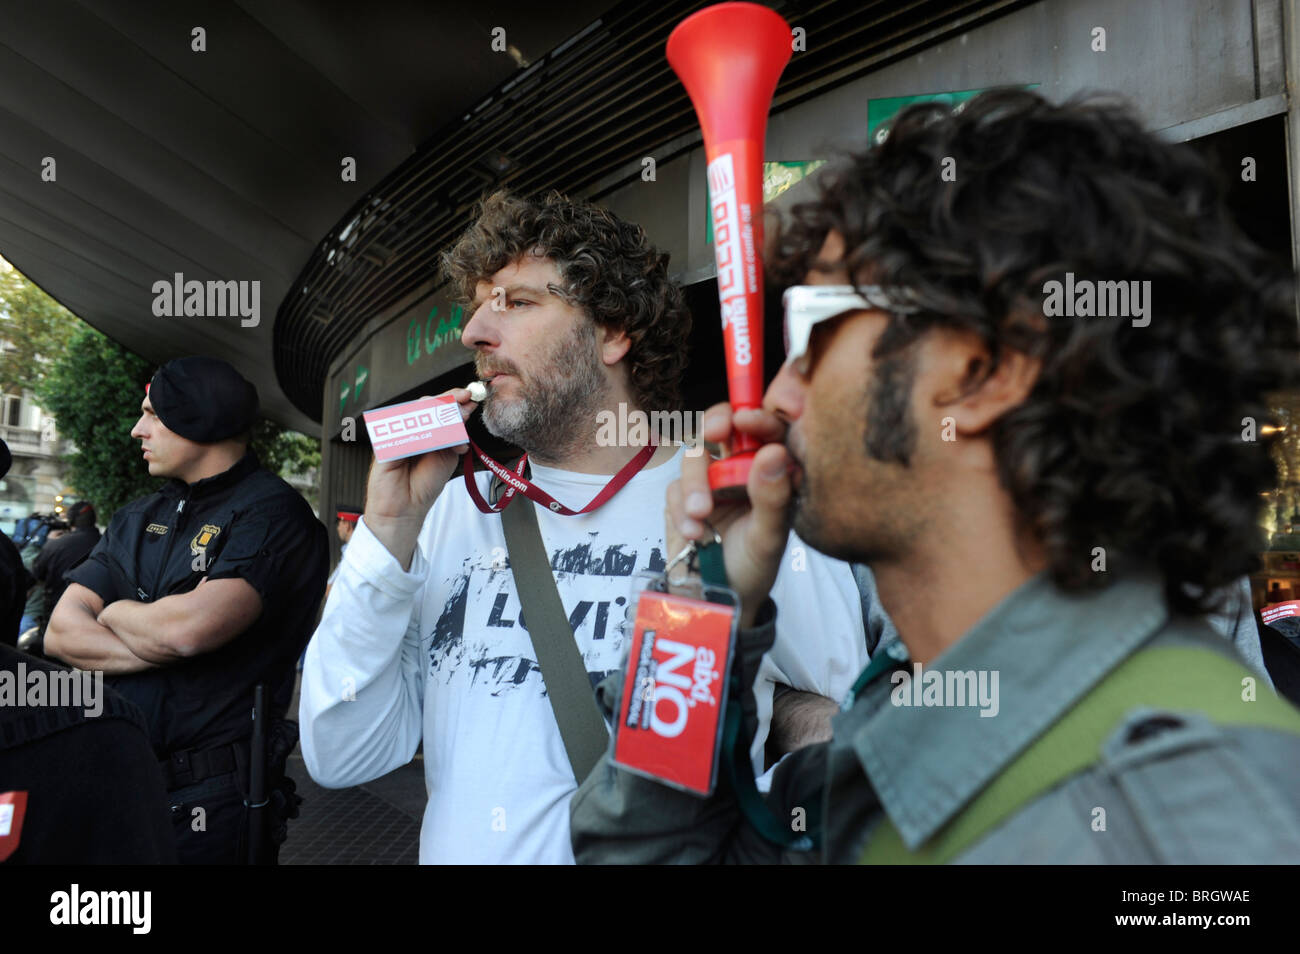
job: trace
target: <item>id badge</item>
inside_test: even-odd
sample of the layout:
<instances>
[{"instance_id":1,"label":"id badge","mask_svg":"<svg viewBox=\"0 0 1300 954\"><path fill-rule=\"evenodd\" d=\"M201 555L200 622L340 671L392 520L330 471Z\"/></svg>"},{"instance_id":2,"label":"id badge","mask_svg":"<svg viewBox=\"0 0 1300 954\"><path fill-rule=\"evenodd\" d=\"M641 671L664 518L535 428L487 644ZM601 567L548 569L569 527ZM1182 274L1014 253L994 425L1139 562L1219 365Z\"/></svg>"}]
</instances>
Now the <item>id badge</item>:
<instances>
[{"instance_id":1,"label":"id badge","mask_svg":"<svg viewBox=\"0 0 1300 954\"><path fill-rule=\"evenodd\" d=\"M657 588L643 589L637 601L624 678L624 689L619 709L613 762L619 767L693 794L709 796L716 784L729 674L736 638L738 601L730 590L695 583L703 599L669 593Z\"/></svg>"},{"instance_id":2,"label":"id badge","mask_svg":"<svg viewBox=\"0 0 1300 954\"><path fill-rule=\"evenodd\" d=\"M21 838L28 793L24 791L12 791L8 792L0 792L0 863L9 858L18 848Z\"/></svg>"}]
</instances>

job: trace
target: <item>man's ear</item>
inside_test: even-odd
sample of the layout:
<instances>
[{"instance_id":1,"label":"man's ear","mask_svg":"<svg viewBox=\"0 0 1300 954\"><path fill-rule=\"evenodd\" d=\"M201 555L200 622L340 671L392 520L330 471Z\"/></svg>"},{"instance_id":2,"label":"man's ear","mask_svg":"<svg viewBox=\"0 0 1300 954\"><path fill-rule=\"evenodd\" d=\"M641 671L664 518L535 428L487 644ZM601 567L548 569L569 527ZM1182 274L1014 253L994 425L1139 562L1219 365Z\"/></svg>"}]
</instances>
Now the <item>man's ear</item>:
<instances>
[{"instance_id":1,"label":"man's ear","mask_svg":"<svg viewBox=\"0 0 1300 954\"><path fill-rule=\"evenodd\" d=\"M607 327L598 327L598 340L600 344L602 361L608 366L612 366L624 358L630 349L631 345L631 339L624 330L615 329Z\"/></svg>"},{"instance_id":2,"label":"man's ear","mask_svg":"<svg viewBox=\"0 0 1300 954\"><path fill-rule=\"evenodd\" d=\"M974 436L984 432L1006 413L1026 400L1040 375L1042 360L1025 352L1003 347L995 369L988 348L978 336L969 332L941 332L935 337L936 354L941 386L936 393L935 401L954 422L958 433Z\"/></svg>"}]
</instances>

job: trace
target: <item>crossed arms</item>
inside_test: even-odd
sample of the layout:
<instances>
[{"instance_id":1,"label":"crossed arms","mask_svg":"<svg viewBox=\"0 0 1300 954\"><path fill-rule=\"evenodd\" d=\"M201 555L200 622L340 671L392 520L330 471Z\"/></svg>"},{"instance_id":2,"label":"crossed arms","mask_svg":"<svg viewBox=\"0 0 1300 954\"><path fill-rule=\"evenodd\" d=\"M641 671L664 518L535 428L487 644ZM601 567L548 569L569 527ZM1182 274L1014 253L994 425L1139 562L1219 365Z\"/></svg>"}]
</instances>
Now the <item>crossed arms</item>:
<instances>
[{"instance_id":1,"label":"crossed arms","mask_svg":"<svg viewBox=\"0 0 1300 954\"><path fill-rule=\"evenodd\" d=\"M45 652L81 669L101 670L109 674L124 674L170 665L220 648L250 627L262 613L262 600L256 589L242 578L205 579L191 592L168 596L151 603L122 599L106 605L96 592L78 583L70 583L52 614L45 640Z\"/></svg>"}]
</instances>

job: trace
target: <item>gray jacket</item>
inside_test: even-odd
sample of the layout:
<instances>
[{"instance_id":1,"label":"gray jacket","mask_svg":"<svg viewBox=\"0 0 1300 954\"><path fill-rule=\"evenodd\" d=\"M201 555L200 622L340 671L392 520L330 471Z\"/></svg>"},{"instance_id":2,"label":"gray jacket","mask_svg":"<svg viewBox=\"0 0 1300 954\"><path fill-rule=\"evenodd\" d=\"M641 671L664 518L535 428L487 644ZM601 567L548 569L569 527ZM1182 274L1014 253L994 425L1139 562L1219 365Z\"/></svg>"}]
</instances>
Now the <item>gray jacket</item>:
<instances>
[{"instance_id":1,"label":"gray jacket","mask_svg":"<svg viewBox=\"0 0 1300 954\"><path fill-rule=\"evenodd\" d=\"M1101 592L1065 595L1041 574L1014 591L932 664L946 670L998 672L997 715L988 717L976 706L902 706L891 703L891 680L876 680L834 721L834 739L790 755L774 774L768 805L780 819L812 818L818 805L826 824L823 847L812 855L784 852L766 841L745 821L726 785L710 799L695 798L622 771L604 757L570 803L575 858L580 862L855 862L886 814L911 850L933 837L1033 741L1140 647L1195 646L1238 659L1231 646L1207 626L1169 617L1159 580L1135 577L1119 579ZM960 863L1300 863L1300 733L1215 723L1196 711L1168 712L1142 705L1140 698L1103 744L1101 759L1029 802L956 859ZM742 657L751 657L771 640L771 617L742 635ZM601 685L601 705L616 703L619 675ZM1105 808L1105 830L1095 830L1096 808Z\"/></svg>"}]
</instances>

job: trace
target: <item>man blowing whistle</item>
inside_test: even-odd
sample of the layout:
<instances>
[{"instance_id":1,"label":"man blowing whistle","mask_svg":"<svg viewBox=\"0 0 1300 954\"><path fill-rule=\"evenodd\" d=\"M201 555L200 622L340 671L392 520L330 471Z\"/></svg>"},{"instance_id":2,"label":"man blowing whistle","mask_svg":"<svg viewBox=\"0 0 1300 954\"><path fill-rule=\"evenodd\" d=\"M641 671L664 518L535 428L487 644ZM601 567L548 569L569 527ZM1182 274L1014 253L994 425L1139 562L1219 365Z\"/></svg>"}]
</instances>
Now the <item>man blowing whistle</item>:
<instances>
[{"instance_id":1,"label":"man blowing whistle","mask_svg":"<svg viewBox=\"0 0 1300 954\"><path fill-rule=\"evenodd\" d=\"M372 465L365 505L305 658L301 701L304 759L315 780L330 786L356 785L409 762L422 741L428 797L419 853L422 863L571 863L568 802L580 781L559 729L530 627L526 627L500 515L482 510L459 480L449 483L463 447ZM662 503L669 484L681 472L684 447L604 445L596 438L602 413L630 409L647 413L677 408L691 320L678 290L668 278L667 261L638 228L597 207L553 195L536 201L498 194L484 201L478 219L446 257L448 275L470 309L462 337L489 392L480 407L487 429L526 451L528 468L510 480L531 489L505 506L531 506L535 491L537 527L562 606L590 688L620 665L626 641L625 617L637 573L665 569ZM779 641L770 656L751 757L760 772L775 682L830 696L845 688L865 651L859 596L847 564L818 557L804 570L783 575L777 599L821 607L822 620ZM451 390L466 417L479 405L463 387ZM491 474L481 466L474 487L487 502Z\"/></svg>"},{"instance_id":2,"label":"man blowing whistle","mask_svg":"<svg viewBox=\"0 0 1300 954\"><path fill-rule=\"evenodd\" d=\"M1277 273L1228 217L1213 173L1192 151L1151 137L1126 109L1104 99L1055 105L1030 92L984 93L956 116L940 105L916 106L899 116L886 142L823 175L818 199L798 207L779 248L786 289L788 358L757 411L713 407L704 421L707 440L744 430L763 440L748 485L751 506L716 506L707 492L707 461L687 460L667 496L669 525L688 539L705 537L704 519L723 531L726 572L746 608L742 645L762 645L788 608L767 602L788 525L824 554L869 564L902 642L876 656L856 681L850 707L834 719L832 741L800 749L777 768L766 807L744 809L727 788L705 802L620 770L604 759L572 800L574 851L579 862L749 861L1047 863L1281 863L1300 857L1300 713L1278 698L1205 618L1223 591L1251 569L1262 544L1256 524L1260 495L1277 477L1266 445L1243 437L1243 419L1268 419L1267 392L1295 380L1294 281ZM1149 282L1145 318L1048 315L1044 299L1065 274L1094 283ZM759 833L765 816L807 833L812 850L785 851ZM602 699L617 699L618 676L602 687ZM948 156L956 163L956 181L940 177Z\"/></svg>"}]
</instances>

